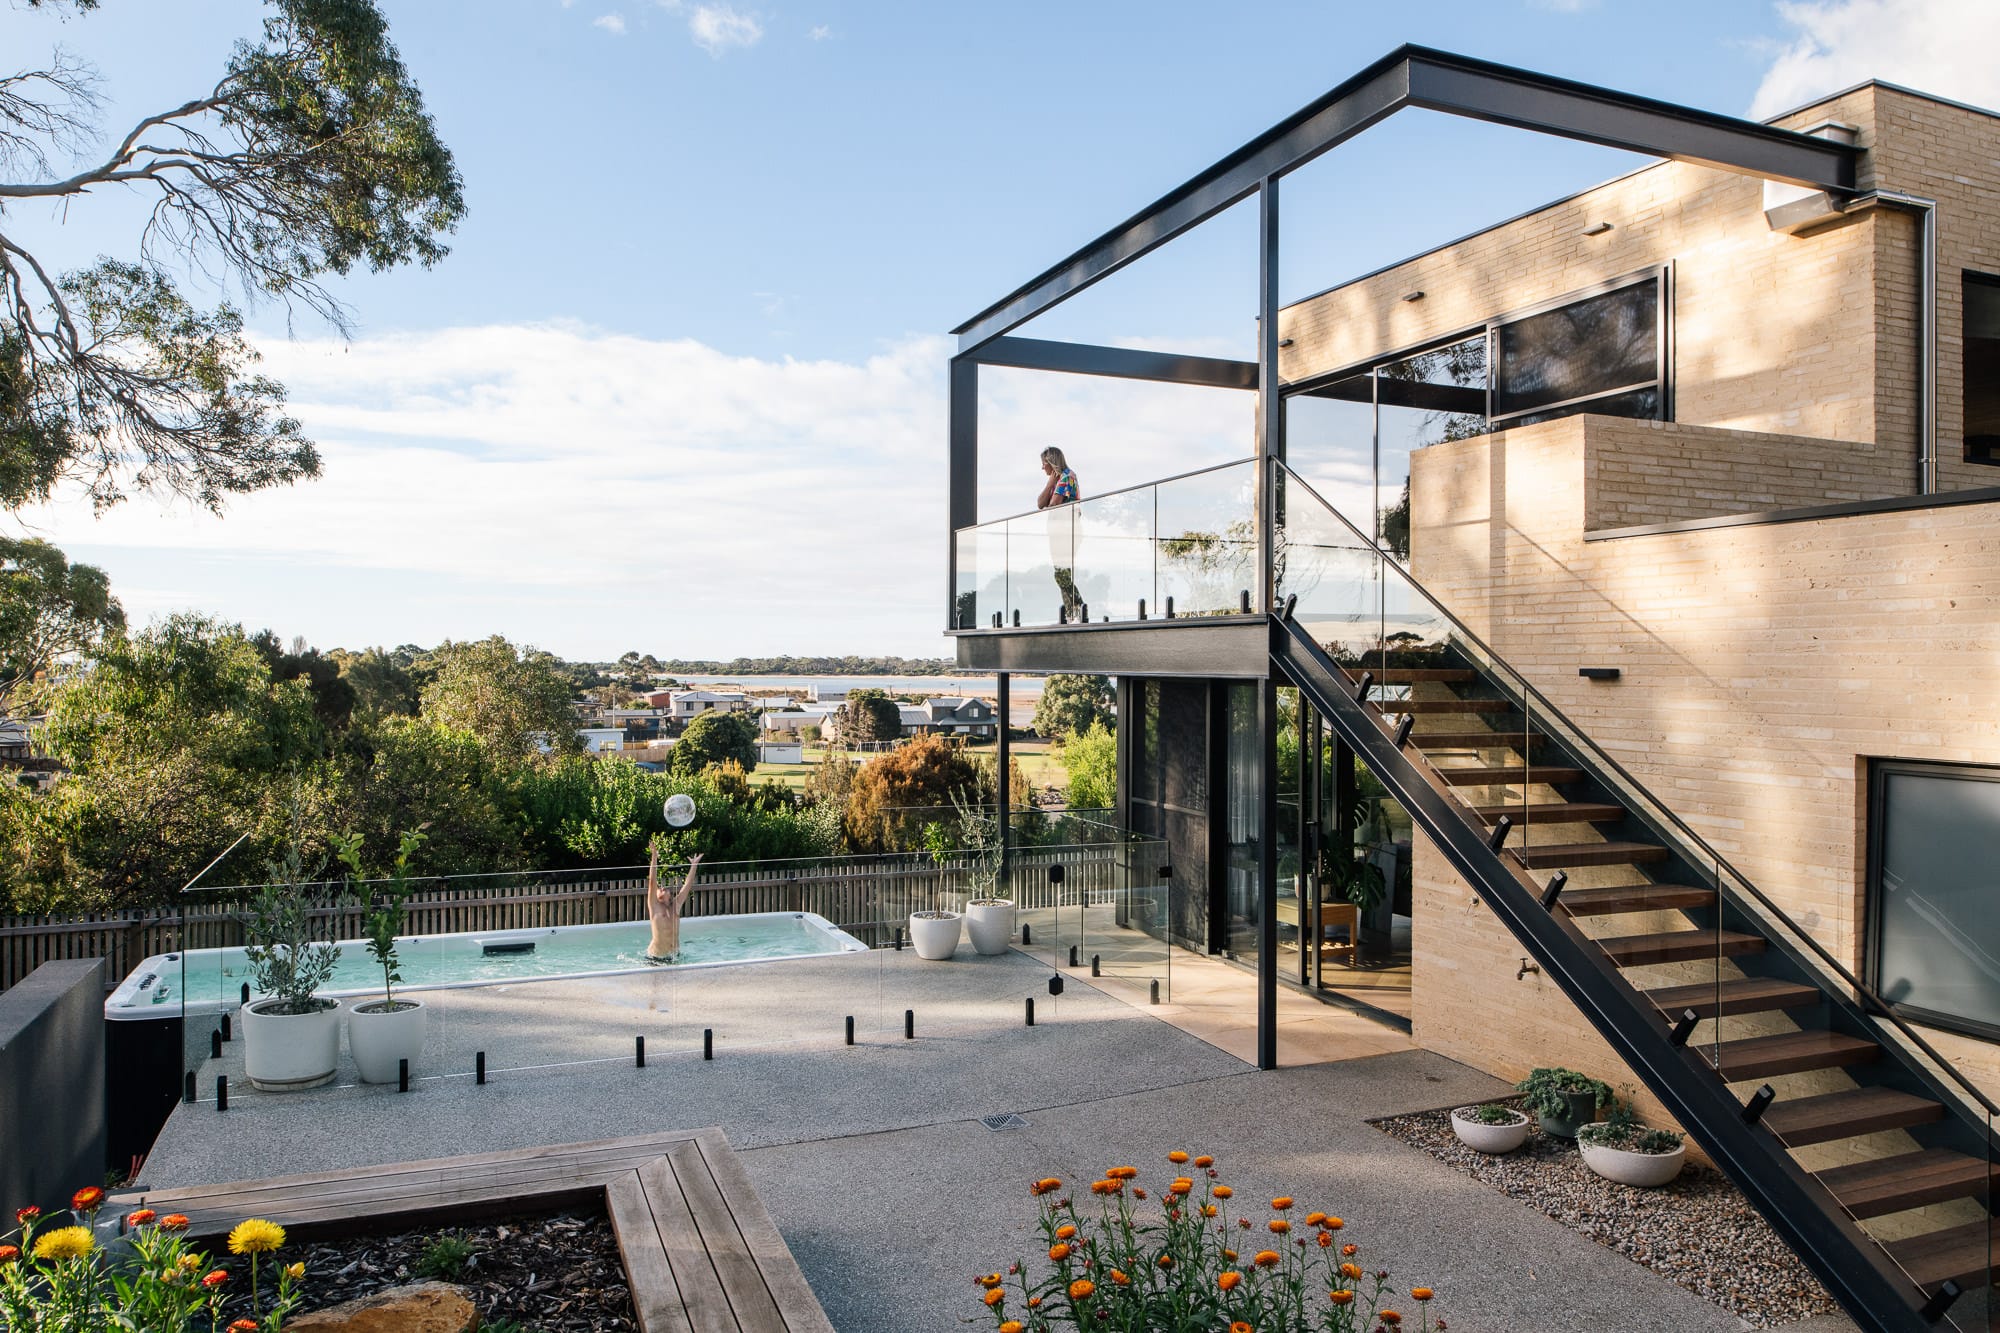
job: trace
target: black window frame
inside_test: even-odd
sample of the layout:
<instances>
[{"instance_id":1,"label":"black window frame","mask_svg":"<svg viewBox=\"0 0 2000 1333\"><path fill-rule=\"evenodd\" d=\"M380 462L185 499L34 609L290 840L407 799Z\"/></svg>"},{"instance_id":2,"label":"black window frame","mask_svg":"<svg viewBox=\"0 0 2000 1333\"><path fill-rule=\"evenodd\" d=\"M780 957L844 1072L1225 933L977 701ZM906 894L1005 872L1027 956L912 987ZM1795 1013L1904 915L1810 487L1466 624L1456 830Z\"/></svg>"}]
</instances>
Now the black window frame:
<instances>
[{"instance_id":1,"label":"black window frame","mask_svg":"<svg viewBox=\"0 0 2000 1333\"><path fill-rule=\"evenodd\" d=\"M1901 773L1933 778L1949 778L2000 783L2000 766L1936 761L1880 758L1868 762L1868 817L1864 913L1863 963L1865 983L1879 997L1882 993L1881 963L1884 895L1881 890L1883 840L1887 829L1886 807L1889 775ZM1978 1039L2000 1042L2000 1018L1991 1023L1913 1005L1884 1000L1891 1012L1912 1022Z\"/></svg>"},{"instance_id":2,"label":"black window frame","mask_svg":"<svg viewBox=\"0 0 2000 1333\"><path fill-rule=\"evenodd\" d=\"M1966 373L1965 359L1971 340L1965 329L1967 304L1964 299L1965 290L1974 286L1989 288L2000 293L2000 275L1965 269L1961 271L1960 340L1960 434L1962 458L1966 463L1985 466L2000 466L2000 447L1991 444L1974 446L1973 437L1966 431L1965 408L1969 393L1969 377Z\"/></svg>"}]
</instances>

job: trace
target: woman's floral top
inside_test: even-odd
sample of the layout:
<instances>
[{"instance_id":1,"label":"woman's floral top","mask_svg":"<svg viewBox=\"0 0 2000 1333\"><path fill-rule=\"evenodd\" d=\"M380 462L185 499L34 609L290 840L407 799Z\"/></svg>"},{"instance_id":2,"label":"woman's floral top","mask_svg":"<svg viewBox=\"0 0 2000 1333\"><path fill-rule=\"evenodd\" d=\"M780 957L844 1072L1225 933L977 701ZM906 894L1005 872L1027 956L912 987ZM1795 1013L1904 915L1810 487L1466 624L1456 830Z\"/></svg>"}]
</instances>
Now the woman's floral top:
<instances>
[{"instance_id":1,"label":"woman's floral top","mask_svg":"<svg viewBox=\"0 0 2000 1333\"><path fill-rule=\"evenodd\" d=\"M1060 472L1051 496L1051 504L1062 504L1074 502L1078 497L1077 481L1073 469L1065 468Z\"/></svg>"}]
</instances>

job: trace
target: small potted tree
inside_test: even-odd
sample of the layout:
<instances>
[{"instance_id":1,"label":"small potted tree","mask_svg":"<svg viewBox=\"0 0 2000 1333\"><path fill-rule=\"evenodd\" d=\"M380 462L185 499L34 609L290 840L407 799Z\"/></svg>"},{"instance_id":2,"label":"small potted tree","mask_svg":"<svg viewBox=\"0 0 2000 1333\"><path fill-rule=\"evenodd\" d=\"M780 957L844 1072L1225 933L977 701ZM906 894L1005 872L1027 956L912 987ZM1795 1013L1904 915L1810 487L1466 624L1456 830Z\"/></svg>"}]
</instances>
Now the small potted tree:
<instances>
[{"instance_id":1,"label":"small potted tree","mask_svg":"<svg viewBox=\"0 0 2000 1333\"><path fill-rule=\"evenodd\" d=\"M267 864L267 882L257 892L246 927L245 955L257 997L244 1007L245 1072L254 1087L266 1091L290 1091L316 1086L332 1080L338 1067L340 1001L316 995L330 977L341 953L337 945L312 938L309 905L301 892L307 883L296 838L281 861Z\"/></svg>"},{"instance_id":2,"label":"small potted tree","mask_svg":"<svg viewBox=\"0 0 2000 1333\"><path fill-rule=\"evenodd\" d=\"M1496 1103L1488 1103L1474 1106L1460 1107L1451 1112L1451 1123L1456 1136L1471 1149L1490 1155L1502 1155L1518 1149L1529 1135L1530 1118L1519 1109Z\"/></svg>"},{"instance_id":3,"label":"small potted tree","mask_svg":"<svg viewBox=\"0 0 2000 1333\"><path fill-rule=\"evenodd\" d=\"M404 927L406 902L410 894L409 862L426 837L421 829L403 832L390 876L362 920L368 952L384 976L384 997L352 1005L348 1025L350 1050L363 1082L386 1083L400 1079L400 1063L406 1059L413 1074L421 1056L427 1031L428 1010L421 1001L394 996L393 986L402 980L396 946ZM348 869L350 886L358 890L363 877L360 834L334 838L338 856Z\"/></svg>"},{"instance_id":4,"label":"small potted tree","mask_svg":"<svg viewBox=\"0 0 2000 1333\"><path fill-rule=\"evenodd\" d=\"M1524 1108L1536 1115L1543 1131L1557 1137L1574 1139L1580 1126L1595 1121L1600 1108L1611 1105L1615 1100L1611 1089L1602 1082L1568 1068L1535 1068L1527 1078L1516 1084L1516 1091L1522 1093Z\"/></svg>"},{"instance_id":5,"label":"small potted tree","mask_svg":"<svg viewBox=\"0 0 2000 1333\"><path fill-rule=\"evenodd\" d=\"M1685 1161L1684 1135L1677 1132L1650 1128L1640 1123L1629 1101L1617 1100L1603 1122L1583 1125L1576 1137L1583 1161L1596 1174L1618 1183L1643 1189L1666 1185L1680 1173Z\"/></svg>"},{"instance_id":6,"label":"small potted tree","mask_svg":"<svg viewBox=\"0 0 2000 1333\"><path fill-rule=\"evenodd\" d=\"M962 851L967 859L974 895L965 907L965 929L978 955L995 956L1008 952L1015 926L1015 901L998 895L998 883L1003 870L1003 847L998 818L984 813L958 790L952 793Z\"/></svg>"}]
</instances>

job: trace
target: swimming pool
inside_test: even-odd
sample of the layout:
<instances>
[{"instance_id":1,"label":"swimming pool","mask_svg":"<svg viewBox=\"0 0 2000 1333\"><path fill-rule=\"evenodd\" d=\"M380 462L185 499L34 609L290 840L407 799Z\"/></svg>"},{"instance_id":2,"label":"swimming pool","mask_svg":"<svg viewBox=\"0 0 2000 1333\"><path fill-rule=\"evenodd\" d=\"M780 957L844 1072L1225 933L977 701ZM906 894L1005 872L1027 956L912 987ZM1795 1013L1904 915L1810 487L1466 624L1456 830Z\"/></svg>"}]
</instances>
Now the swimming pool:
<instances>
[{"instance_id":1,"label":"swimming pool","mask_svg":"<svg viewBox=\"0 0 2000 1333\"><path fill-rule=\"evenodd\" d=\"M681 954L672 965L649 964L643 955L651 934L646 921L505 931L478 931L400 939L397 946L402 981L396 989L418 991L557 979L661 972L864 951L869 947L817 914L783 912L687 918L681 922ZM236 1008L250 973L241 947L150 956L137 965L104 1002L106 1020L129 1021L214 1013ZM335 998L381 991L382 975L361 940L346 940L332 980L319 993Z\"/></svg>"}]
</instances>

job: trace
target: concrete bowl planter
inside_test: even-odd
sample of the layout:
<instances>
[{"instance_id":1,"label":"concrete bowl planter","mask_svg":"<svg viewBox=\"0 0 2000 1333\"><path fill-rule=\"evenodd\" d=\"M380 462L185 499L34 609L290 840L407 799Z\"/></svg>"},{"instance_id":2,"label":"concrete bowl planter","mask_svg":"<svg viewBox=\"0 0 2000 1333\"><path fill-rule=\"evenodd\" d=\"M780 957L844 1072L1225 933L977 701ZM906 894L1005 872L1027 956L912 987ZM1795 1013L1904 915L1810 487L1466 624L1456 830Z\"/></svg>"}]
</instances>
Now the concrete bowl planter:
<instances>
[{"instance_id":1,"label":"concrete bowl planter","mask_svg":"<svg viewBox=\"0 0 2000 1333\"><path fill-rule=\"evenodd\" d=\"M1640 1129L1621 1130L1611 1125L1586 1125L1578 1132L1577 1141L1583 1161L1596 1174L1620 1184L1642 1188L1652 1188L1664 1185L1676 1178L1685 1163L1685 1147L1679 1135Z\"/></svg>"},{"instance_id":2,"label":"concrete bowl planter","mask_svg":"<svg viewBox=\"0 0 2000 1333\"><path fill-rule=\"evenodd\" d=\"M1510 1107L1498 1107L1510 1118L1497 1123L1488 1123L1478 1118L1476 1112L1483 1108L1468 1106L1451 1111L1452 1128L1460 1141L1476 1151L1491 1155L1503 1155L1519 1148L1527 1139L1530 1127L1529 1117L1523 1112Z\"/></svg>"},{"instance_id":3,"label":"concrete bowl planter","mask_svg":"<svg viewBox=\"0 0 2000 1333\"><path fill-rule=\"evenodd\" d=\"M364 1083L396 1083L400 1075L400 1062L407 1059L412 1076L416 1074L427 1033L428 1009L419 1001L399 998L391 1009L387 1001L377 999L353 1005L348 1018L349 1048Z\"/></svg>"},{"instance_id":4,"label":"concrete bowl planter","mask_svg":"<svg viewBox=\"0 0 2000 1333\"><path fill-rule=\"evenodd\" d=\"M921 911L911 913L908 924L911 941L919 957L928 960L946 960L952 957L959 943L963 922L961 914L949 911Z\"/></svg>"},{"instance_id":5,"label":"concrete bowl planter","mask_svg":"<svg viewBox=\"0 0 2000 1333\"><path fill-rule=\"evenodd\" d=\"M339 1000L322 998L315 1001L320 1008L305 1014L272 1013L285 1002L268 996L245 1005L241 1011L245 1051L245 1072L253 1087L264 1091L281 1092L310 1088L331 1081L337 1070L341 1012Z\"/></svg>"},{"instance_id":6,"label":"concrete bowl planter","mask_svg":"<svg viewBox=\"0 0 2000 1333\"><path fill-rule=\"evenodd\" d=\"M980 898L969 901L965 914L965 929L977 953L986 956L1005 954L1010 947L1015 925L1015 902L1002 898Z\"/></svg>"}]
</instances>

